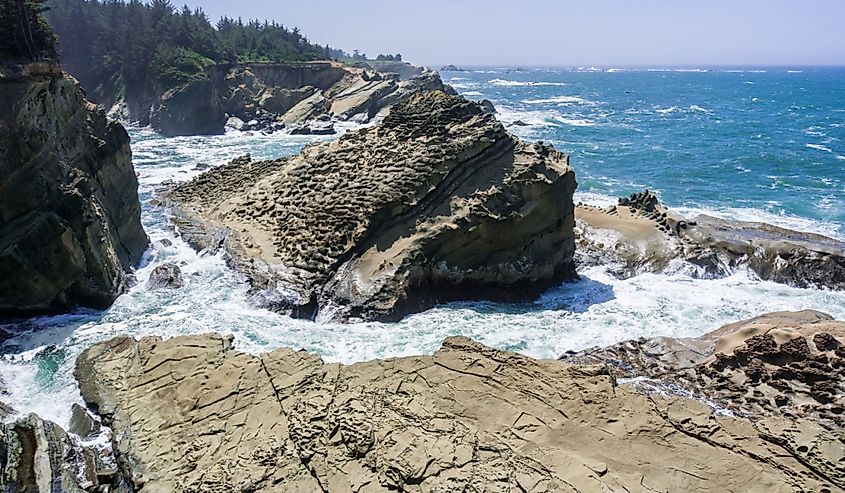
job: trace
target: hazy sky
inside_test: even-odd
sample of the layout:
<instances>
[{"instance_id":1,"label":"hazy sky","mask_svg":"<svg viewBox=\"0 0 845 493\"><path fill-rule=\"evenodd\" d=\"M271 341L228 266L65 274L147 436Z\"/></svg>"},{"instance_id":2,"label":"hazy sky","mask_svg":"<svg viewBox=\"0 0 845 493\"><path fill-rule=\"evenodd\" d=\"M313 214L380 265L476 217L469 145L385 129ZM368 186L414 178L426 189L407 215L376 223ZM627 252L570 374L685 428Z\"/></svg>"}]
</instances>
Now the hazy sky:
<instances>
[{"instance_id":1,"label":"hazy sky","mask_svg":"<svg viewBox=\"0 0 845 493\"><path fill-rule=\"evenodd\" d=\"M173 0L174 4L202 7L214 21L223 14L233 17L273 19L290 26L297 26L313 41L351 51L357 48L371 57L379 53L402 53L406 60L434 66L449 63L468 65L783 65L811 64L845 65L845 0L584 0L564 1L542 0L402 1L372 0L316 0L312 1L246 0Z\"/></svg>"}]
</instances>

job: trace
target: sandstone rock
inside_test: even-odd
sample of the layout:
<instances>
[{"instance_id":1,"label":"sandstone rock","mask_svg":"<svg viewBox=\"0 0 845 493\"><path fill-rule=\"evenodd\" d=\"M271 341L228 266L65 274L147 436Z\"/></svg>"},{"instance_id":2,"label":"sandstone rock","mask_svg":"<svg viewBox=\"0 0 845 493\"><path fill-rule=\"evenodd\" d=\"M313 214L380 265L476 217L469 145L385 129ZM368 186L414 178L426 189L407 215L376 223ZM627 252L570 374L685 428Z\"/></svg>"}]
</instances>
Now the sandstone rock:
<instances>
[{"instance_id":1,"label":"sandstone rock","mask_svg":"<svg viewBox=\"0 0 845 493\"><path fill-rule=\"evenodd\" d=\"M77 435L80 437L85 438L91 437L99 433L101 426L100 422L95 418L83 407L76 403L73 403L71 410L71 419L68 427L68 431Z\"/></svg>"},{"instance_id":2,"label":"sandstone rock","mask_svg":"<svg viewBox=\"0 0 845 493\"><path fill-rule=\"evenodd\" d=\"M836 351L845 341L845 322L834 321L830 316L816 311L807 310L799 312L777 312L730 324L698 338L672 338L664 337L628 341L605 348L591 349L578 354L564 355L564 359L575 364L608 364L618 378L649 377L665 389L685 389L740 414L759 416L791 416L818 423L829 430L840 440L845 439L845 355Z\"/></svg>"},{"instance_id":3,"label":"sandstone rock","mask_svg":"<svg viewBox=\"0 0 845 493\"><path fill-rule=\"evenodd\" d=\"M433 356L416 356L345 365L324 363L315 355L283 348L254 357L231 349L232 339L213 334L169 339L120 337L91 347L78 358L76 372L84 399L97 408L114 431L113 448L124 472L141 491L315 491L338 492L412 491L427 492L460 491L738 491L760 492L781 491L830 491L843 489L843 446L832 435L812 422L777 418L746 419L715 415L709 407L695 400L645 393L629 385L616 385L604 366L571 366L559 361L541 361L487 347L462 337L448 338Z\"/></svg>"},{"instance_id":4,"label":"sandstone rock","mask_svg":"<svg viewBox=\"0 0 845 493\"><path fill-rule=\"evenodd\" d=\"M298 316L340 320L389 320L451 300L484 299L521 301L532 299L548 288L573 277L572 197L576 184L566 156L547 145L523 143L505 131L502 125L473 102L439 92L418 94L395 105L381 124L342 137L336 142L308 146L298 157L258 163L248 160L219 167L171 190L170 198L178 203L182 235L203 249L223 242L233 266L246 273L261 304Z\"/></svg>"},{"instance_id":5,"label":"sandstone rock","mask_svg":"<svg viewBox=\"0 0 845 493\"><path fill-rule=\"evenodd\" d=\"M12 423L0 424L0 490L11 492L23 492L46 493L59 492L80 493L84 491L106 491L128 493L132 491L109 464L112 458L95 449L83 446L76 442L56 424L43 420L33 413Z\"/></svg>"},{"instance_id":6,"label":"sandstone rock","mask_svg":"<svg viewBox=\"0 0 845 493\"><path fill-rule=\"evenodd\" d=\"M299 124L328 114L337 119L366 122L386 111L388 107L416 92L451 89L443 84L437 73L404 63L394 62L377 64L379 73L346 66L333 62L308 62L279 64L219 65L206 68L206 78L188 83L165 93L152 111L152 126L165 135L188 135L208 133L222 133L230 121L232 128L270 132L278 130L281 123L286 125ZM237 120L256 123L238 126Z\"/></svg>"},{"instance_id":7,"label":"sandstone rock","mask_svg":"<svg viewBox=\"0 0 845 493\"><path fill-rule=\"evenodd\" d=\"M801 287L845 289L845 243L816 234L798 232L762 223L731 221L702 215L689 219L674 213L661 204L653 193L648 190L620 200L618 205L602 208L581 204L576 209L576 228L579 265L616 265L614 272L622 278L644 271L661 272L676 260L683 260L697 269L692 274L704 277L727 276L739 267L748 267L763 279Z\"/></svg>"},{"instance_id":8,"label":"sandstone rock","mask_svg":"<svg viewBox=\"0 0 845 493\"><path fill-rule=\"evenodd\" d=\"M128 135L121 125L107 119L103 110L86 101L82 90L75 79L58 72L54 75L27 76L7 73L0 76L0 104L5 109L0 115L0 280L0 313L35 313L67 309L79 305L100 308L106 307L125 290L125 273L139 261L148 243L141 225L137 178L132 167Z\"/></svg>"},{"instance_id":9,"label":"sandstone rock","mask_svg":"<svg viewBox=\"0 0 845 493\"><path fill-rule=\"evenodd\" d=\"M151 274L146 286L147 290L168 289L177 289L183 286L183 280L181 270L177 265L170 263L165 263L156 267Z\"/></svg>"}]
</instances>

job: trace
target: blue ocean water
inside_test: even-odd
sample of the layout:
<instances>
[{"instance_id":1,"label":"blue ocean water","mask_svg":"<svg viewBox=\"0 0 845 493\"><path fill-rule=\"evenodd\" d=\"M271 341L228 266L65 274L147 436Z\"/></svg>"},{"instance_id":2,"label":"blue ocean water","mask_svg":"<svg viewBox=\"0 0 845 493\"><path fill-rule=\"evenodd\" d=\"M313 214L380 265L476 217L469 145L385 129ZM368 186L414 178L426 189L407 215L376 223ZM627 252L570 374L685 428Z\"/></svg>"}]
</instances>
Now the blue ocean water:
<instances>
[{"instance_id":1,"label":"blue ocean water","mask_svg":"<svg viewBox=\"0 0 845 493\"><path fill-rule=\"evenodd\" d=\"M88 345L120 334L172 336L215 331L234 335L237 348L256 353L284 346L309 350L329 361L349 362L433 352L448 335L465 335L490 345L550 359L565 351L655 335L696 336L730 322L776 310L818 309L845 320L845 292L795 288L759 280L743 269L724 279L695 279L683 268L664 274L644 273L625 280L615 279L603 266L581 270L582 281L551 289L534 303L511 305L481 302L448 304L407 318L398 323L322 324L289 318L253 307L245 296L249 285L218 256L195 252L178 236L165 210L154 199L164 182L186 180L201 173L201 165L219 165L249 151L256 160L294 154L309 142L334 138L236 132L218 136L164 138L148 128L131 128L133 163L139 176L143 223L152 243L136 273L139 283L107 309L0 324L17 335L0 344L0 376L8 383L10 395L1 397L22 413L36 412L63 425L68 423L71 403L81 401L73 375L74 358ZM492 99L509 130L526 139L550 141L569 154L579 182L578 199L602 204L647 187L657 191L664 203L682 212L700 211L739 219L760 220L843 238L845 225L845 69L659 70L539 69L535 70L487 69L442 73L444 80L468 97ZM186 284L179 290L146 291L144 285L153 269L165 261L179 264Z\"/></svg>"},{"instance_id":2,"label":"blue ocean water","mask_svg":"<svg viewBox=\"0 0 845 493\"><path fill-rule=\"evenodd\" d=\"M500 111L500 117L519 136L551 142L571 155L581 192L617 197L649 187L669 206L713 212L736 218L768 221L843 237L845 221L845 68L669 69L542 69L516 70L484 68L467 72L442 72L443 79L469 98L489 98ZM513 125L517 120L528 125Z\"/></svg>"}]
</instances>

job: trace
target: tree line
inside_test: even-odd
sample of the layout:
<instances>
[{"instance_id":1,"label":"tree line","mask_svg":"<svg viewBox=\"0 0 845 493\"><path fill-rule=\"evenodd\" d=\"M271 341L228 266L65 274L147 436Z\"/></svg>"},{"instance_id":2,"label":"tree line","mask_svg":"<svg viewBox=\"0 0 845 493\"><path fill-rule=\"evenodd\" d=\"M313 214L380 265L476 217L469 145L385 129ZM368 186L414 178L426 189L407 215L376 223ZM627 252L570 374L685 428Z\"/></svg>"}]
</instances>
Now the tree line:
<instances>
[{"instance_id":1,"label":"tree line","mask_svg":"<svg viewBox=\"0 0 845 493\"><path fill-rule=\"evenodd\" d=\"M43 0L0 0L0 57L4 61L18 62L51 59L55 59L55 38L42 14L47 10Z\"/></svg>"},{"instance_id":2,"label":"tree line","mask_svg":"<svg viewBox=\"0 0 845 493\"><path fill-rule=\"evenodd\" d=\"M343 51L313 43L295 27L289 28L275 22L222 18L215 25L201 9L177 8L168 0L51 0L48 5L47 19L58 37L58 50L64 67L80 80L95 100L99 95L146 97L153 96L182 83L201 77L205 66L221 63L265 61L270 62L303 61L346 57ZM0 0L4 2L25 0Z\"/></svg>"}]
</instances>

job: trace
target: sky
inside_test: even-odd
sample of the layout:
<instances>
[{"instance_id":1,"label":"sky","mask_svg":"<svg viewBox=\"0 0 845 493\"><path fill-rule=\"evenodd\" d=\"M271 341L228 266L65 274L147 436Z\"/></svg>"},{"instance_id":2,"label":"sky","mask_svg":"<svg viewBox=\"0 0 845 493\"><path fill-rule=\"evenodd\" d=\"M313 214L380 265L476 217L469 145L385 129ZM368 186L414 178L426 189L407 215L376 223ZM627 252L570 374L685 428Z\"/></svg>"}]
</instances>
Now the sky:
<instances>
[{"instance_id":1,"label":"sky","mask_svg":"<svg viewBox=\"0 0 845 493\"><path fill-rule=\"evenodd\" d=\"M201 7L214 20L222 16L275 20L287 26L297 26L312 41L351 51L355 48L372 57L380 53L401 53L406 60L425 65L591 66L726 65L845 65L845 0L515 0L420 0L414 1L360 0L356 1L330 0L172 0L174 4Z\"/></svg>"}]
</instances>

